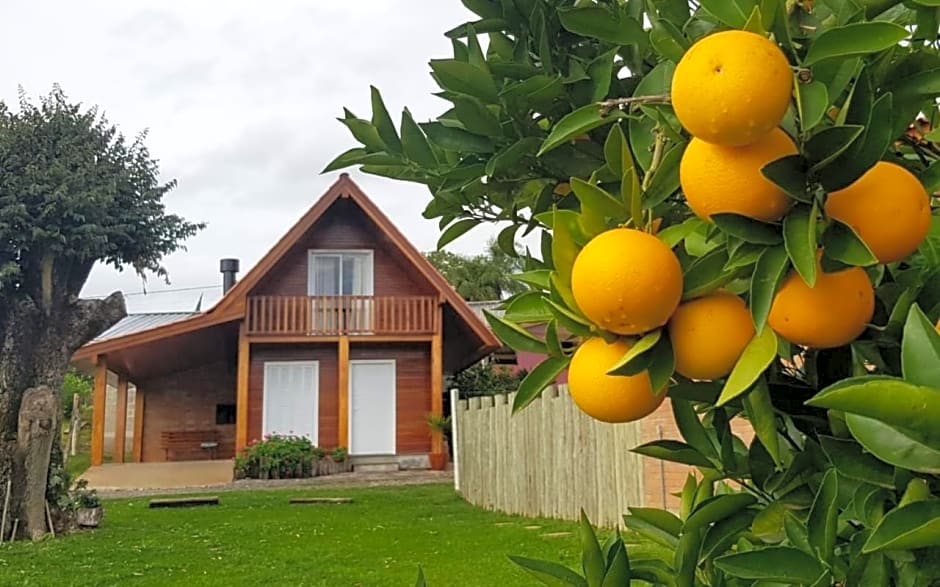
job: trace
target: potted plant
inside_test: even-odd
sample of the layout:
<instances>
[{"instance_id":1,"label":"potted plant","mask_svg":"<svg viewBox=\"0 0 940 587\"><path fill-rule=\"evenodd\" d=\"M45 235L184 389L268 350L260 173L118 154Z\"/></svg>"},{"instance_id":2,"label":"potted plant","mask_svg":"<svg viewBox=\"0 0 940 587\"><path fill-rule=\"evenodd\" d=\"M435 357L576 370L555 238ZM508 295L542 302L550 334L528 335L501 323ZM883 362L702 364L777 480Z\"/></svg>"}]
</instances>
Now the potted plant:
<instances>
[{"instance_id":1,"label":"potted plant","mask_svg":"<svg viewBox=\"0 0 940 587\"><path fill-rule=\"evenodd\" d=\"M445 417L429 413L426 417L427 424L432 432L439 432L442 436L444 448L443 452L433 452L429 454L430 465L432 470L442 470L446 468L449 455L448 445L451 432L451 420L449 416Z\"/></svg>"},{"instance_id":2,"label":"potted plant","mask_svg":"<svg viewBox=\"0 0 940 587\"><path fill-rule=\"evenodd\" d=\"M87 480L82 479L77 482L73 495L73 506L76 512L76 522L81 527L98 527L103 517L103 509L100 499L94 489L88 489L87 484Z\"/></svg>"}]
</instances>

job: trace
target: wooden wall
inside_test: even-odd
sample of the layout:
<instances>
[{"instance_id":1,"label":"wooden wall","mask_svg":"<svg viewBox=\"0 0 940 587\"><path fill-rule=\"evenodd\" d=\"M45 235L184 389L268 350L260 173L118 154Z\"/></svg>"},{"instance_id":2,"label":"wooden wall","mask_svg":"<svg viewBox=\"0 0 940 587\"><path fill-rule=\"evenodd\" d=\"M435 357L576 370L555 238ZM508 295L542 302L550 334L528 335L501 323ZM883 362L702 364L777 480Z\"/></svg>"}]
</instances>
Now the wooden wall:
<instances>
[{"instance_id":1,"label":"wooden wall","mask_svg":"<svg viewBox=\"0 0 940 587\"><path fill-rule=\"evenodd\" d=\"M338 200L298 243L293 250L286 254L258 284L249 295L271 295L302 296L307 295L308 271L308 250L313 249L374 249L374 292L376 296L434 295L435 291L400 254L397 248L364 214L354 203L348 200Z\"/></svg>"},{"instance_id":2,"label":"wooden wall","mask_svg":"<svg viewBox=\"0 0 940 587\"><path fill-rule=\"evenodd\" d=\"M215 458L232 458L235 451L235 424L216 425L216 404L236 404L236 381L234 371L223 361L188 370L177 372L137 383L138 392L145 396L143 427L142 461L147 462L167 461L165 452L161 446L161 435L162 431L185 430L217 430L220 437L219 447L215 454ZM172 451L169 455L169 460L201 460L210 458L209 452L196 446L190 451Z\"/></svg>"},{"instance_id":3,"label":"wooden wall","mask_svg":"<svg viewBox=\"0 0 940 587\"><path fill-rule=\"evenodd\" d=\"M396 363L396 406L397 454L417 454L430 452L430 433L424 417L431 409L430 384L430 343L388 343L376 344L352 342L350 346L350 360L394 359ZM252 345L249 378L249 403L248 442L261 438L262 433L264 361L292 361L319 360L319 445L328 449L334 448L338 441L338 415L337 344L323 344L271 345Z\"/></svg>"}]
</instances>

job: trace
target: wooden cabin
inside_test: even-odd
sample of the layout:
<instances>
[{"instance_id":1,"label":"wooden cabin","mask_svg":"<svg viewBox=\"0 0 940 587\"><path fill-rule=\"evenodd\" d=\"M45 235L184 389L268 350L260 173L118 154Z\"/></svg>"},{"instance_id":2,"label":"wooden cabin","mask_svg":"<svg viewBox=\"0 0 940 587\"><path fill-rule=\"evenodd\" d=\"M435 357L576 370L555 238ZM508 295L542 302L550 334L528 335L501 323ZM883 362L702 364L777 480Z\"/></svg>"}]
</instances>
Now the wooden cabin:
<instances>
[{"instance_id":1,"label":"wooden cabin","mask_svg":"<svg viewBox=\"0 0 940 587\"><path fill-rule=\"evenodd\" d=\"M444 376L471 365L501 346L485 323L345 173L241 280L234 281L237 262L223 261L227 292L211 310L191 315L131 316L80 349L73 362L95 374L91 465L104 462L107 381L116 381L113 460L123 462L127 443L133 462L232 458L241 448L269 434L304 435L323 448L346 447L354 459L416 464L442 451L442 438L431 433L426 421L427 414L441 414ZM128 411L128 389L132 389L133 409Z\"/></svg>"}]
</instances>

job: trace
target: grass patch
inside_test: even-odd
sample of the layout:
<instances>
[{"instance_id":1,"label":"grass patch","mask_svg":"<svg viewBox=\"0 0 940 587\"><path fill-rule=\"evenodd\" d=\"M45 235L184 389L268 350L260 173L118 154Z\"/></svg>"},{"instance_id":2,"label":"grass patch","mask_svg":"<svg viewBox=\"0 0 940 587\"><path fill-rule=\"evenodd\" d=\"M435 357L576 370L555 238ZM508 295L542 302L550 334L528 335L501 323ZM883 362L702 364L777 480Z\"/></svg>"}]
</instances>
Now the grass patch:
<instances>
[{"instance_id":1,"label":"grass patch","mask_svg":"<svg viewBox=\"0 0 940 587\"><path fill-rule=\"evenodd\" d=\"M76 481L90 466L91 425L92 409L89 405L82 409L82 420L84 424L80 430L77 446L77 455L69 457L66 466L66 470L72 482ZM63 451L69 451L69 435L66 430L66 426L63 426L63 428L61 444Z\"/></svg>"},{"instance_id":2,"label":"grass patch","mask_svg":"<svg viewBox=\"0 0 940 587\"><path fill-rule=\"evenodd\" d=\"M32 544L22 542L0 547L0 585L212 585L413 586L419 564L424 568L429 587L457 585L532 585L532 579L507 559L508 553L560 561L578 567L580 558L575 523L519 518L480 510L463 501L448 485L357 489L282 490L220 493L221 506L172 510L147 508L148 498L107 501L104 523L98 530ZM339 505L288 505L290 496L350 496L355 503Z\"/></svg>"}]
</instances>

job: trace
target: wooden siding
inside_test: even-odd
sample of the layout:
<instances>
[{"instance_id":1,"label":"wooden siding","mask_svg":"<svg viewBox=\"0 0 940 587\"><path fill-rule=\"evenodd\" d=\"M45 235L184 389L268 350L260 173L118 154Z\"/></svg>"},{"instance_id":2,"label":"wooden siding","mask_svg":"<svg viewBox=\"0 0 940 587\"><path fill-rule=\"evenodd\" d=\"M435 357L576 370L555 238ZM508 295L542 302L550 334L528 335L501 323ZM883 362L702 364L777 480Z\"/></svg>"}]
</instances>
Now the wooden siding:
<instances>
[{"instance_id":1,"label":"wooden siding","mask_svg":"<svg viewBox=\"0 0 940 587\"><path fill-rule=\"evenodd\" d=\"M216 404L236 404L235 381L235 371L225 362L218 362L193 369L170 374L136 383L138 388L146 398L146 409L143 421L141 456L144 462L155 462L168 460L161 445L161 433L165 431L184 430L216 430L219 435L219 447L215 454L215 458L232 458L235 451L235 424L216 425ZM170 451L169 460L198 460L210 458L209 452L196 446L190 451Z\"/></svg>"},{"instance_id":2,"label":"wooden siding","mask_svg":"<svg viewBox=\"0 0 940 587\"><path fill-rule=\"evenodd\" d=\"M249 385L248 443L259 440L263 431L263 401L264 363L270 361L318 361L319 379L319 408L318 445L331 450L337 445L338 429L337 344L277 345L260 345L251 346Z\"/></svg>"},{"instance_id":3,"label":"wooden siding","mask_svg":"<svg viewBox=\"0 0 940 587\"><path fill-rule=\"evenodd\" d=\"M417 454L430 452L430 433L425 417L431 409L430 380L430 343L384 343L380 344L350 343L349 360L395 359L396 363L396 427L397 431L396 450L397 454ZM319 445L329 450L336 446L339 432L338 351L338 344L318 344L274 345L252 344L249 383L248 441L260 439L262 432L264 362L269 361L319 361Z\"/></svg>"},{"instance_id":4,"label":"wooden siding","mask_svg":"<svg viewBox=\"0 0 940 587\"><path fill-rule=\"evenodd\" d=\"M349 334L354 335L431 335L439 332L438 315L438 296L250 296L248 300L246 320L247 332L250 336L279 335L312 336Z\"/></svg>"},{"instance_id":5,"label":"wooden siding","mask_svg":"<svg viewBox=\"0 0 940 587\"><path fill-rule=\"evenodd\" d=\"M374 251L374 295L379 296L415 296L437 294L432 285L422 278L411 264L398 253L398 249L382 231L368 219L355 203L348 200L338 200L297 243L292 250L283 256L253 290L250 295L306 296L308 292L308 250L313 249L370 249Z\"/></svg>"},{"instance_id":6,"label":"wooden siding","mask_svg":"<svg viewBox=\"0 0 940 587\"><path fill-rule=\"evenodd\" d=\"M394 359L396 363L396 417L397 445L396 450L397 454L428 453L431 448L431 439L430 430L426 422L426 415L432 410L430 390L430 344L379 344L353 343L350 347L350 360L365 360Z\"/></svg>"}]
</instances>

